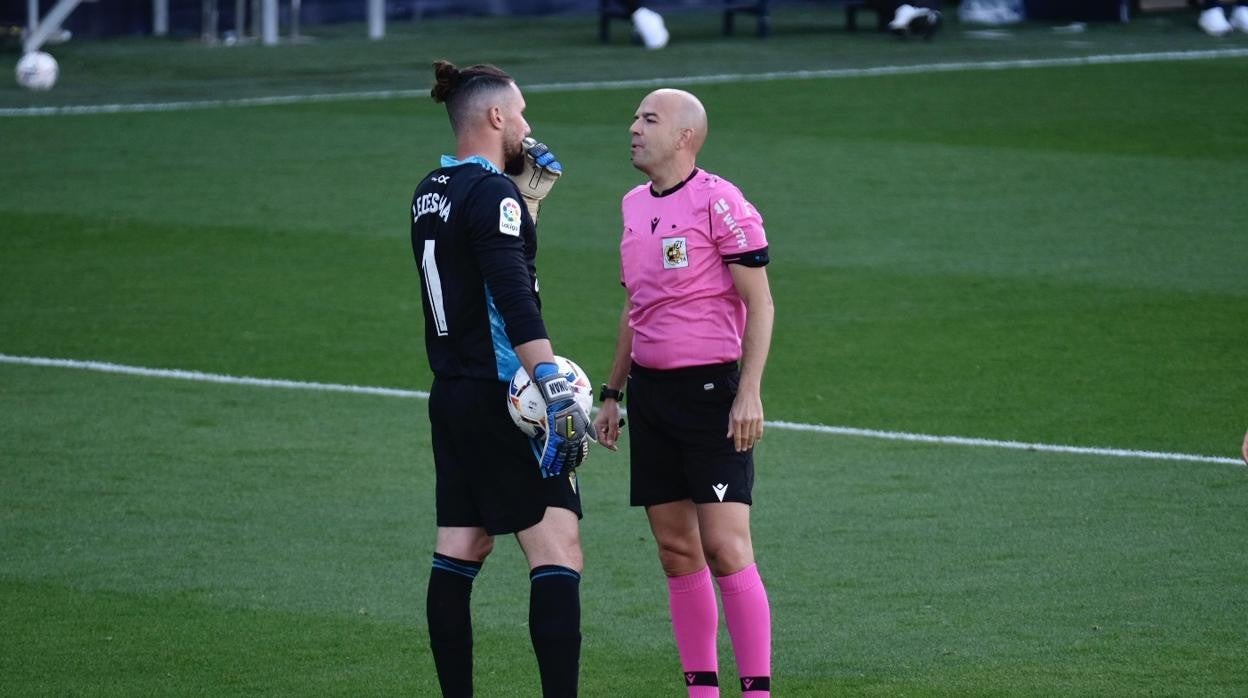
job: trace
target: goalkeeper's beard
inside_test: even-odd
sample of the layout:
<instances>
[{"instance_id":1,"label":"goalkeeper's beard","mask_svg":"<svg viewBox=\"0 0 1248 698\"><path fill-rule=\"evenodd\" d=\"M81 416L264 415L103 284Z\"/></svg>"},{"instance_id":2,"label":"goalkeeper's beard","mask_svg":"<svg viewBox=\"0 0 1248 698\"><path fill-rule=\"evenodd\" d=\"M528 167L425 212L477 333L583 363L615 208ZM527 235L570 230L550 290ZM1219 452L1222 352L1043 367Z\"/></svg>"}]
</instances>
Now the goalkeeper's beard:
<instances>
[{"instance_id":1,"label":"goalkeeper's beard","mask_svg":"<svg viewBox=\"0 0 1248 698\"><path fill-rule=\"evenodd\" d=\"M516 143L514 153L510 148L505 148L504 153L504 165L503 170L505 174L515 176L522 174L525 168L525 153L522 141Z\"/></svg>"}]
</instances>

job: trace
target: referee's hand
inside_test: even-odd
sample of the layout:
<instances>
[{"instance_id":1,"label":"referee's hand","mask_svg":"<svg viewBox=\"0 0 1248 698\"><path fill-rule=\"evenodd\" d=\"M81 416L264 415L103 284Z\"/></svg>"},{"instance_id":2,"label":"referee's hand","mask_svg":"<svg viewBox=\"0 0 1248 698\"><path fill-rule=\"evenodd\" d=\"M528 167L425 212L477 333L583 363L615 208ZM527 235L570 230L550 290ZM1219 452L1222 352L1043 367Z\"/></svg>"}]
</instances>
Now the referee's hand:
<instances>
[{"instance_id":1,"label":"referee's hand","mask_svg":"<svg viewBox=\"0 0 1248 698\"><path fill-rule=\"evenodd\" d=\"M598 413L593 423L598 443L612 451L618 451L618 442L624 422L619 416L620 411L618 402L613 399L606 400L600 405Z\"/></svg>"},{"instance_id":2,"label":"referee's hand","mask_svg":"<svg viewBox=\"0 0 1248 698\"><path fill-rule=\"evenodd\" d=\"M758 391L741 386L730 411L727 437L733 440L735 449L739 452L744 452L752 449L763 436L764 428L764 420L761 396Z\"/></svg>"}]
</instances>

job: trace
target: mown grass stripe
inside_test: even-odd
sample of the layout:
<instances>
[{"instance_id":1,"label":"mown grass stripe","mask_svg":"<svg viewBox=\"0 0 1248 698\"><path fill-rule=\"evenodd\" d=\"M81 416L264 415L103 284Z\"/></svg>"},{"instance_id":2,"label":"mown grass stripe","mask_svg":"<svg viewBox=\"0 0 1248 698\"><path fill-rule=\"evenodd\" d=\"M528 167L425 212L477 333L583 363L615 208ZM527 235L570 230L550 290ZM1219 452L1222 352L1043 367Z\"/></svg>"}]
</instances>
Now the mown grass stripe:
<instances>
[{"instance_id":1,"label":"mown grass stripe","mask_svg":"<svg viewBox=\"0 0 1248 698\"><path fill-rule=\"evenodd\" d=\"M1107 447L1091 447L999 440L971 437L936 435L779 421L767 421L766 425L771 429L922 443L1070 454L1239 465L1244 463L1234 458ZM29 366L63 368L118 374L266 388L276 388L374 395L405 398L428 399L429 392L404 389L238 376L174 369L160 369L125 365L106 362L0 354L0 363Z\"/></svg>"},{"instance_id":2,"label":"mown grass stripe","mask_svg":"<svg viewBox=\"0 0 1248 698\"><path fill-rule=\"evenodd\" d=\"M595 90L609 90L786 80L811 80L971 71L990 71L1153 62L1169 62L1248 57L1248 48L1102 54L1072 57L975 61L961 61L852 68L675 76L640 79L543 83L522 86L526 93L550 93ZM159 102L73 105L40 107L0 108L0 117L24 117L182 111L200 109L285 105L343 101L413 98L427 95L428 89L403 89L265 96L259 97Z\"/></svg>"}]
</instances>

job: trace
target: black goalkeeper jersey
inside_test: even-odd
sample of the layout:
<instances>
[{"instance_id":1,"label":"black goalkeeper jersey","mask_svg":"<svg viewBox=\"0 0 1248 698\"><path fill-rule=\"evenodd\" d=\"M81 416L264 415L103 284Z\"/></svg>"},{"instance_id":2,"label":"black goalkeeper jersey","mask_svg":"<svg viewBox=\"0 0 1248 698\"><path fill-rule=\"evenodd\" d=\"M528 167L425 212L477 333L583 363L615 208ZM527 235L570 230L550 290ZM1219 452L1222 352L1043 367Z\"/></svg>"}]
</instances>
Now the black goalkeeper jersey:
<instances>
[{"instance_id":1,"label":"black goalkeeper jersey","mask_svg":"<svg viewBox=\"0 0 1248 698\"><path fill-rule=\"evenodd\" d=\"M540 313L535 262L537 247L535 226L513 181L470 160L434 170L421 181L413 195L411 236L414 255L420 271L427 353L434 376L476 378L509 381L520 364L512 347L536 339L548 338Z\"/></svg>"}]
</instances>

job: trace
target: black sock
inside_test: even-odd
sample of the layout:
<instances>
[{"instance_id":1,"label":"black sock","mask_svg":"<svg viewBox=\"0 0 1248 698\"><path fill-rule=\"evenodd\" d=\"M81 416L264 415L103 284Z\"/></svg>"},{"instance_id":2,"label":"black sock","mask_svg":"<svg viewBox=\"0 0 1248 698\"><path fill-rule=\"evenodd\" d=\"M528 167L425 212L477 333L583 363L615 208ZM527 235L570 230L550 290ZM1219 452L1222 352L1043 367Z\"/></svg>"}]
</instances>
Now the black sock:
<instances>
[{"instance_id":1,"label":"black sock","mask_svg":"<svg viewBox=\"0 0 1248 698\"><path fill-rule=\"evenodd\" d=\"M1219 0L1202 0L1201 7L1201 11L1219 7L1221 6Z\"/></svg>"},{"instance_id":2,"label":"black sock","mask_svg":"<svg viewBox=\"0 0 1248 698\"><path fill-rule=\"evenodd\" d=\"M531 587L529 622L531 639L537 659L545 698L570 698L577 695L579 674L579 659L581 644L579 587L580 575L572 569L556 565L545 565L534 568L530 573Z\"/></svg>"},{"instance_id":3,"label":"black sock","mask_svg":"<svg viewBox=\"0 0 1248 698\"><path fill-rule=\"evenodd\" d=\"M473 580L482 567L481 563L462 560L434 553L427 595L427 617L431 648L443 696L453 698L473 696L472 672L472 634L470 610L470 597Z\"/></svg>"}]
</instances>

